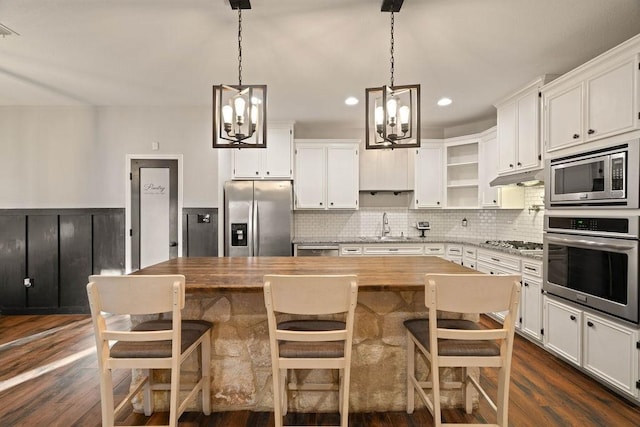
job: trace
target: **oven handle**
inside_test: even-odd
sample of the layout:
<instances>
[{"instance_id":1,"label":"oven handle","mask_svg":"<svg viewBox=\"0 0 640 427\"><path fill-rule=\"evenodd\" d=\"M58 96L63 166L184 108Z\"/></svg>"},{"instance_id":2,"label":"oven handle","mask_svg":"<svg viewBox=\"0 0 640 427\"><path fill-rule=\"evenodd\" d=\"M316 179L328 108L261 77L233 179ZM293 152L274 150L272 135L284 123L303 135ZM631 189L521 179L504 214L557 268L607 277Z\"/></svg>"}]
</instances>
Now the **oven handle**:
<instances>
[{"instance_id":1,"label":"oven handle","mask_svg":"<svg viewBox=\"0 0 640 427\"><path fill-rule=\"evenodd\" d=\"M624 251L628 250L632 250L636 247L633 245L619 245L607 243L603 243L580 239L579 240L573 239L562 238L552 237L547 236L546 239L548 242L564 244L586 247L595 247L616 250Z\"/></svg>"}]
</instances>

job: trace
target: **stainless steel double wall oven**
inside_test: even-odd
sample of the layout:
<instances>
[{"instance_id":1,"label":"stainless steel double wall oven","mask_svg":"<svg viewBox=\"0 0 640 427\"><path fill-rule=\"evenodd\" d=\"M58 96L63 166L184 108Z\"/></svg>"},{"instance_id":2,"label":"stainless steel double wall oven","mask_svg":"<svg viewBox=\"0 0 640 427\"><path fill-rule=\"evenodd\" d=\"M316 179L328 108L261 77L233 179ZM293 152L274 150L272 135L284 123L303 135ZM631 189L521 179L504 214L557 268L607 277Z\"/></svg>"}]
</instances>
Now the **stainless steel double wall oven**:
<instances>
[{"instance_id":1,"label":"stainless steel double wall oven","mask_svg":"<svg viewBox=\"0 0 640 427\"><path fill-rule=\"evenodd\" d=\"M545 188L546 210L544 225L544 280L543 289L548 293L617 317L636 324L640 323L638 280L640 221L638 214L638 204L640 197L640 141L634 140L601 149L547 161Z\"/></svg>"}]
</instances>

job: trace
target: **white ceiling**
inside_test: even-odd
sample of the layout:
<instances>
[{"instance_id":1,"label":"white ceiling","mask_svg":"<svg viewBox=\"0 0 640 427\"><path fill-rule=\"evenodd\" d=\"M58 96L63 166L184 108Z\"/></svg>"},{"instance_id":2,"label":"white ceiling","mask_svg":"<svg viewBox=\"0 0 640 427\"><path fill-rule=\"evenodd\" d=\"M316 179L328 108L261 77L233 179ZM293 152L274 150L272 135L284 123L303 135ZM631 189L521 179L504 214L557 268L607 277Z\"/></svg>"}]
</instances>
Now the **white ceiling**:
<instances>
[{"instance_id":1,"label":"white ceiling","mask_svg":"<svg viewBox=\"0 0 640 427\"><path fill-rule=\"evenodd\" d=\"M0 105L153 105L190 106L211 105L211 85L237 83L237 12L230 9L227 0L0 0L0 22L21 35L0 38ZM562 74L640 32L640 0L406 0L400 12L395 15L395 84L422 84L422 127L443 128L491 118L496 114L491 104L542 74ZM252 9L243 13L243 84L268 84L269 119L310 123L341 122L364 126L364 88L389 84L390 15L379 11L382 0L252 0ZM435 102L444 95L455 100L450 107L436 107ZM354 107L345 107L344 98L355 94L362 102Z\"/></svg>"}]
</instances>

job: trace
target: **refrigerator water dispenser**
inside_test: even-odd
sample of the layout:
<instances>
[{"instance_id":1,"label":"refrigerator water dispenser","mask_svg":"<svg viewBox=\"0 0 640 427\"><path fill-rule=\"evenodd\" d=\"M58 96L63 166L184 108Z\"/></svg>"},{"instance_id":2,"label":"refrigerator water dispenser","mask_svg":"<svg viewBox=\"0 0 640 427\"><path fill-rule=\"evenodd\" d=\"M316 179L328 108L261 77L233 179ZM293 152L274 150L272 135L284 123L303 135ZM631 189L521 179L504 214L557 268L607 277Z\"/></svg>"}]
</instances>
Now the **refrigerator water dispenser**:
<instances>
[{"instance_id":1,"label":"refrigerator water dispenser","mask_svg":"<svg viewBox=\"0 0 640 427\"><path fill-rule=\"evenodd\" d=\"M231 226L232 234L231 232L232 242L232 246L247 246L247 223L232 223Z\"/></svg>"}]
</instances>

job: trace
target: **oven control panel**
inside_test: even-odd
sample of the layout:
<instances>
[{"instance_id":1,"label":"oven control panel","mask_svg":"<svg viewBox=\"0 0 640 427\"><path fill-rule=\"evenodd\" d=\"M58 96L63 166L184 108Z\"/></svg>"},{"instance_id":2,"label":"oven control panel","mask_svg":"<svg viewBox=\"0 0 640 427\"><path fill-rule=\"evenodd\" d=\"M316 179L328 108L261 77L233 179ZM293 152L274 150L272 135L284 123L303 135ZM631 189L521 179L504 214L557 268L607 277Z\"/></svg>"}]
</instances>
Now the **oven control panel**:
<instances>
[{"instance_id":1,"label":"oven control panel","mask_svg":"<svg viewBox=\"0 0 640 427\"><path fill-rule=\"evenodd\" d=\"M548 216L548 225L550 229L563 230L592 231L616 233L629 233L629 220L626 218L604 218L582 217L562 217Z\"/></svg>"}]
</instances>

